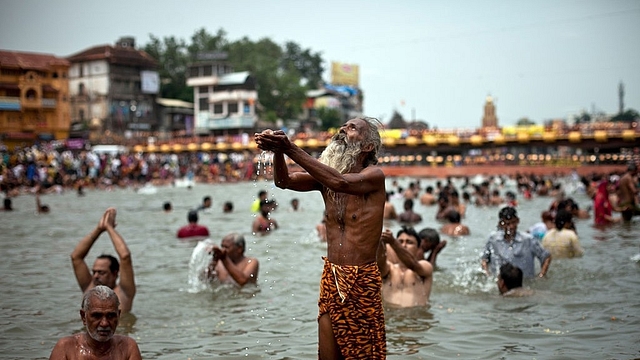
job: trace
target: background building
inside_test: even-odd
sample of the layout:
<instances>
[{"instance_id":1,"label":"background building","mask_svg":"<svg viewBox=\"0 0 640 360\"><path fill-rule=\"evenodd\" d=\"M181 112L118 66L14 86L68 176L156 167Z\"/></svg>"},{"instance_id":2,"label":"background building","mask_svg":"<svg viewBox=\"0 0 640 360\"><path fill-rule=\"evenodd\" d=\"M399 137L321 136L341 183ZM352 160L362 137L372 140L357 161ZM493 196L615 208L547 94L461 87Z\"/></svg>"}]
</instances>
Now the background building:
<instances>
[{"instance_id":1,"label":"background building","mask_svg":"<svg viewBox=\"0 0 640 360\"><path fill-rule=\"evenodd\" d=\"M69 85L71 112L71 118L75 129L93 129L91 136L94 142L109 142L113 139L129 138L138 135L158 130L159 122L156 109L156 98L160 88L159 75L156 70L158 66L157 62L145 52L135 48L135 40L130 37L123 37L114 45L102 45L93 47L68 57L71 64L69 71Z\"/></svg>"},{"instance_id":2,"label":"background building","mask_svg":"<svg viewBox=\"0 0 640 360\"><path fill-rule=\"evenodd\" d=\"M198 55L198 60L190 65L187 81L187 85L194 88L195 133L202 135L206 134L213 135L233 135L252 132L257 121L257 117L255 109L258 99L256 82L254 77L248 72L234 72L227 60L228 55L223 52L213 52Z\"/></svg>"},{"instance_id":3,"label":"background building","mask_svg":"<svg viewBox=\"0 0 640 360\"><path fill-rule=\"evenodd\" d=\"M18 146L29 146L38 141L63 140L68 137L70 121L69 110L68 76L69 64L67 60L47 54L43 54L7 51L0 51L0 142L11 150Z\"/></svg>"}]
</instances>

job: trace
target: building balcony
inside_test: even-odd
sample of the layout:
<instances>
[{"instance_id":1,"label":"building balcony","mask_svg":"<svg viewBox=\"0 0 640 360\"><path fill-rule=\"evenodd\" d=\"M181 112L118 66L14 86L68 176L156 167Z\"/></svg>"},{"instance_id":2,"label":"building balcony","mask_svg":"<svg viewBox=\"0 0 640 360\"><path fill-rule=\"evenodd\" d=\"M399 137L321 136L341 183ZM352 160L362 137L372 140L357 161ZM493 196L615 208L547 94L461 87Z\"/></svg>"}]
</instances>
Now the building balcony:
<instances>
[{"instance_id":1,"label":"building balcony","mask_svg":"<svg viewBox=\"0 0 640 360\"><path fill-rule=\"evenodd\" d=\"M193 77L187 78L187 86L194 87L212 85L214 85L218 83L218 77L216 76L205 76L201 77Z\"/></svg>"},{"instance_id":2,"label":"building balcony","mask_svg":"<svg viewBox=\"0 0 640 360\"><path fill-rule=\"evenodd\" d=\"M234 115L223 117L214 115L207 112L202 112L198 114L197 127L208 130L242 129L249 129L253 128L256 121L256 117L251 115Z\"/></svg>"},{"instance_id":3,"label":"building balcony","mask_svg":"<svg viewBox=\"0 0 640 360\"><path fill-rule=\"evenodd\" d=\"M44 108L55 108L57 104L57 100L55 99L47 98L43 98L41 102L41 106Z\"/></svg>"},{"instance_id":4,"label":"building balcony","mask_svg":"<svg viewBox=\"0 0 640 360\"><path fill-rule=\"evenodd\" d=\"M21 111L22 108L21 104L20 99L19 97L12 97L0 96L0 111Z\"/></svg>"},{"instance_id":5,"label":"building balcony","mask_svg":"<svg viewBox=\"0 0 640 360\"><path fill-rule=\"evenodd\" d=\"M222 91L213 93L209 95L209 103L217 103L227 101L247 101L251 100L255 101L257 98L257 91L253 90L235 90L231 91Z\"/></svg>"},{"instance_id":6,"label":"building balcony","mask_svg":"<svg viewBox=\"0 0 640 360\"><path fill-rule=\"evenodd\" d=\"M22 107L26 109L36 109L41 108L41 101L38 101L38 99L32 98L28 98L21 102Z\"/></svg>"}]
</instances>

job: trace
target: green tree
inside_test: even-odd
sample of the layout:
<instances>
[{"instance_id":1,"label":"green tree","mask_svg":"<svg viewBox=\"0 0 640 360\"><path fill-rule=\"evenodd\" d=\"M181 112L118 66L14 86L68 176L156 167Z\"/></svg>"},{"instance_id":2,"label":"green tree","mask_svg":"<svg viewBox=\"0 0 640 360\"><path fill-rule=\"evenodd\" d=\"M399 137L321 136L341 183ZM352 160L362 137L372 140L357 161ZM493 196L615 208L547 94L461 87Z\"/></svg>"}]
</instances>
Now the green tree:
<instances>
[{"instance_id":1,"label":"green tree","mask_svg":"<svg viewBox=\"0 0 640 360\"><path fill-rule=\"evenodd\" d=\"M321 121L321 130L327 130L331 128L339 128L344 123L342 115L340 111L333 108L321 107L316 112L317 116Z\"/></svg>"},{"instance_id":2,"label":"green tree","mask_svg":"<svg viewBox=\"0 0 640 360\"><path fill-rule=\"evenodd\" d=\"M226 39L226 33L223 29L219 29L215 35L212 35L207 32L205 28L201 28L192 35L190 43L187 48L191 62L197 60L197 55L203 53L209 52L222 51L228 43Z\"/></svg>"},{"instance_id":3,"label":"green tree","mask_svg":"<svg viewBox=\"0 0 640 360\"><path fill-rule=\"evenodd\" d=\"M245 37L237 41L229 44L226 48L229 55L229 61L236 71L248 71L255 76L258 86L258 95L261 106L259 112L263 120L274 122L278 119L289 119L297 117L302 112L302 106L306 98L306 91L311 88L315 88L321 76L323 69L321 65L322 61L318 54L311 54L310 50L302 50L296 43L288 42L284 50L277 44L267 38L254 42Z\"/></svg>"},{"instance_id":4,"label":"green tree","mask_svg":"<svg viewBox=\"0 0 640 360\"><path fill-rule=\"evenodd\" d=\"M287 71L297 71L305 85L311 88L318 88L322 83L322 79L321 77L324 70L322 57L320 53L313 54L310 49L303 49L297 44L293 42L286 42L282 58L282 67Z\"/></svg>"},{"instance_id":5,"label":"green tree","mask_svg":"<svg viewBox=\"0 0 640 360\"><path fill-rule=\"evenodd\" d=\"M308 49L304 49L294 42L287 42L283 48L266 37L255 42L245 37L233 42L228 41L224 30L220 29L213 35L202 28L194 33L189 44L173 37L166 37L162 40L152 35L150 43L145 46L145 50L160 63L160 74L162 81L161 95L165 97L193 101L193 89L186 85L189 63L197 61L197 54L220 51L227 52L229 63L235 71L249 71L256 79L259 102L258 113L263 120L271 121L295 118L301 113L306 96L306 91L319 86L324 69L321 55Z\"/></svg>"},{"instance_id":6,"label":"green tree","mask_svg":"<svg viewBox=\"0 0 640 360\"><path fill-rule=\"evenodd\" d=\"M617 114L616 116L612 117L611 121L618 122L629 122L629 123L640 120L640 115L636 110L632 109L628 109L622 113Z\"/></svg>"},{"instance_id":7,"label":"green tree","mask_svg":"<svg viewBox=\"0 0 640 360\"><path fill-rule=\"evenodd\" d=\"M229 61L236 71L248 71L256 78L258 95L260 105L258 111L262 119L273 122L281 117L276 110L279 102L281 92L278 89L278 82L277 75L279 71L279 66L278 61L282 55L282 51L279 45L266 38L262 39L257 42L250 41L246 36L238 41L228 44L225 49L229 55Z\"/></svg>"},{"instance_id":8,"label":"green tree","mask_svg":"<svg viewBox=\"0 0 640 360\"><path fill-rule=\"evenodd\" d=\"M160 95L165 98L172 98L192 102L193 100L193 92L190 88L186 86L186 75L188 60L185 42L172 36L166 37L162 40L150 34L151 41L144 46L144 51L158 61L160 65L159 73L161 81L161 89Z\"/></svg>"},{"instance_id":9,"label":"green tree","mask_svg":"<svg viewBox=\"0 0 640 360\"><path fill-rule=\"evenodd\" d=\"M535 125L535 122L526 117L523 117L518 120L516 124L518 126L526 126Z\"/></svg>"},{"instance_id":10,"label":"green tree","mask_svg":"<svg viewBox=\"0 0 640 360\"><path fill-rule=\"evenodd\" d=\"M587 123L591 122L591 115L585 111L582 111L580 114L575 117L575 122L576 124Z\"/></svg>"}]
</instances>

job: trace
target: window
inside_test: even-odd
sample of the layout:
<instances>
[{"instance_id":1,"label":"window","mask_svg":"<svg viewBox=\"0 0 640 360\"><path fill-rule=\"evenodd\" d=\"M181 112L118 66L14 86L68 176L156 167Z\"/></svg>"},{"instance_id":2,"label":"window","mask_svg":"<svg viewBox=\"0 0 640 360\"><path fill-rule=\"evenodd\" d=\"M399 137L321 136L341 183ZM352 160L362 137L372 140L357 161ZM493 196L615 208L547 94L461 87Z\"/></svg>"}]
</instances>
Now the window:
<instances>
[{"instance_id":1,"label":"window","mask_svg":"<svg viewBox=\"0 0 640 360\"><path fill-rule=\"evenodd\" d=\"M206 66L203 68L204 72L203 71L204 76L211 76L212 74L212 67L210 66Z\"/></svg>"},{"instance_id":2,"label":"window","mask_svg":"<svg viewBox=\"0 0 640 360\"><path fill-rule=\"evenodd\" d=\"M78 95L84 95L85 93L85 87L84 83L79 83L78 88Z\"/></svg>"},{"instance_id":3,"label":"window","mask_svg":"<svg viewBox=\"0 0 640 360\"><path fill-rule=\"evenodd\" d=\"M37 94L35 90L31 89L30 89L26 92L26 96L25 97L29 100L35 100Z\"/></svg>"},{"instance_id":4,"label":"window","mask_svg":"<svg viewBox=\"0 0 640 360\"><path fill-rule=\"evenodd\" d=\"M214 107L214 114L222 114L223 112L223 105L221 104L215 104Z\"/></svg>"},{"instance_id":5,"label":"window","mask_svg":"<svg viewBox=\"0 0 640 360\"><path fill-rule=\"evenodd\" d=\"M238 113L238 103L236 102L234 103L229 103L228 106L228 113L230 114L234 114Z\"/></svg>"},{"instance_id":6,"label":"window","mask_svg":"<svg viewBox=\"0 0 640 360\"><path fill-rule=\"evenodd\" d=\"M201 86L198 88L198 92L201 94L205 94L208 93L209 89L209 87L207 86Z\"/></svg>"},{"instance_id":7,"label":"window","mask_svg":"<svg viewBox=\"0 0 640 360\"><path fill-rule=\"evenodd\" d=\"M79 111L79 115L80 121L84 121L85 119L85 114L83 109L80 109Z\"/></svg>"},{"instance_id":8,"label":"window","mask_svg":"<svg viewBox=\"0 0 640 360\"><path fill-rule=\"evenodd\" d=\"M191 67L189 70L190 77L199 77L199 68L197 67Z\"/></svg>"},{"instance_id":9,"label":"window","mask_svg":"<svg viewBox=\"0 0 640 360\"><path fill-rule=\"evenodd\" d=\"M209 105L208 98L204 97L199 99L199 107L200 111L209 111Z\"/></svg>"}]
</instances>

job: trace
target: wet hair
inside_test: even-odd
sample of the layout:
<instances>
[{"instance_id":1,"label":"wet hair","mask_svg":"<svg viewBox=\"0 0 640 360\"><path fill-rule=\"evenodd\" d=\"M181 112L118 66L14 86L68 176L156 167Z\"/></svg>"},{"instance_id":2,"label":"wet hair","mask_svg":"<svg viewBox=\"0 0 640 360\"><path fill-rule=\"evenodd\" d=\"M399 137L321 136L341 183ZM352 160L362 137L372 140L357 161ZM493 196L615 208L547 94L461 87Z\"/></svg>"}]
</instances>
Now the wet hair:
<instances>
[{"instance_id":1,"label":"wet hair","mask_svg":"<svg viewBox=\"0 0 640 360\"><path fill-rule=\"evenodd\" d=\"M420 237L414 228L409 226L402 226L400 230L396 233L396 238L400 236L400 235L404 233L415 238L417 242L417 246L419 247L421 243L421 239Z\"/></svg>"},{"instance_id":2,"label":"wet hair","mask_svg":"<svg viewBox=\"0 0 640 360\"><path fill-rule=\"evenodd\" d=\"M565 224L570 223L572 220L572 216L571 212L564 210L566 209L561 209L556 213L555 220L555 225L558 230L560 230L564 228Z\"/></svg>"},{"instance_id":3,"label":"wet hair","mask_svg":"<svg viewBox=\"0 0 640 360\"><path fill-rule=\"evenodd\" d=\"M460 213L459 212L455 210L452 210L447 213L447 220L452 223L460 223L461 219Z\"/></svg>"},{"instance_id":4,"label":"wet hair","mask_svg":"<svg viewBox=\"0 0 640 360\"><path fill-rule=\"evenodd\" d=\"M209 201L211 201L211 196L205 196L203 199L203 203Z\"/></svg>"},{"instance_id":5,"label":"wet hair","mask_svg":"<svg viewBox=\"0 0 640 360\"><path fill-rule=\"evenodd\" d=\"M370 165L376 165L378 162L378 154L382 146L382 141L378 130L381 124L379 120L375 118L371 117L359 117L359 119L363 120L367 123L368 127L364 134L363 145L368 145L370 144L374 146L374 149L367 156L364 160L363 166L366 167Z\"/></svg>"},{"instance_id":6,"label":"wet hair","mask_svg":"<svg viewBox=\"0 0 640 360\"><path fill-rule=\"evenodd\" d=\"M5 198L4 201L4 210L13 210L12 205L12 200L9 198Z\"/></svg>"},{"instance_id":7,"label":"wet hair","mask_svg":"<svg viewBox=\"0 0 640 360\"><path fill-rule=\"evenodd\" d=\"M433 186L427 186L425 190L427 194L428 193L430 194L433 193L434 189Z\"/></svg>"},{"instance_id":8,"label":"wet hair","mask_svg":"<svg viewBox=\"0 0 640 360\"><path fill-rule=\"evenodd\" d=\"M235 246L241 247L244 252L245 248L245 239L243 235L239 233L233 232L226 235L224 239L231 239Z\"/></svg>"},{"instance_id":9,"label":"wet hair","mask_svg":"<svg viewBox=\"0 0 640 360\"><path fill-rule=\"evenodd\" d=\"M234 211L233 210L233 203L230 201L228 201L224 203L224 210L228 212Z\"/></svg>"},{"instance_id":10,"label":"wet hair","mask_svg":"<svg viewBox=\"0 0 640 360\"><path fill-rule=\"evenodd\" d=\"M275 201L273 200L265 199L260 201L260 207L267 205L271 206L275 205Z\"/></svg>"},{"instance_id":11,"label":"wet hair","mask_svg":"<svg viewBox=\"0 0 640 360\"><path fill-rule=\"evenodd\" d=\"M515 208L510 206L509 206L502 208L499 212L499 219L504 220L510 220L513 218L518 218L517 212Z\"/></svg>"},{"instance_id":12,"label":"wet hair","mask_svg":"<svg viewBox=\"0 0 640 360\"><path fill-rule=\"evenodd\" d=\"M554 221L554 217L552 213L549 211L544 211L541 213L541 217L543 221Z\"/></svg>"},{"instance_id":13,"label":"wet hair","mask_svg":"<svg viewBox=\"0 0 640 360\"><path fill-rule=\"evenodd\" d=\"M261 190L258 192L258 196L259 198L263 196L267 195L267 191L265 190Z\"/></svg>"},{"instance_id":14,"label":"wet hair","mask_svg":"<svg viewBox=\"0 0 640 360\"><path fill-rule=\"evenodd\" d=\"M409 210L413 208L414 204L413 200L411 199L406 199L404 202L403 206L405 210Z\"/></svg>"},{"instance_id":15,"label":"wet hair","mask_svg":"<svg viewBox=\"0 0 640 360\"><path fill-rule=\"evenodd\" d=\"M166 210L171 210L172 208L172 206L170 202L164 202L163 207L163 208L166 212Z\"/></svg>"},{"instance_id":16,"label":"wet hair","mask_svg":"<svg viewBox=\"0 0 640 360\"><path fill-rule=\"evenodd\" d=\"M435 229L431 228L423 228L418 234L420 239L429 243L439 244L440 242L440 238L439 234Z\"/></svg>"},{"instance_id":17,"label":"wet hair","mask_svg":"<svg viewBox=\"0 0 640 360\"><path fill-rule=\"evenodd\" d=\"M523 277L523 273L520 268L509 263L506 263L500 267L500 272L499 276L503 281L506 287L510 290L515 288L522 287Z\"/></svg>"},{"instance_id":18,"label":"wet hair","mask_svg":"<svg viewBox=\"0 0 640 360\"><path fill-rule=\"evenodd\" d=\"M560 209L568 209L566 208L573 209L574 207L574 200L570 198L566 198L558 203L557 207L558 211Z\"/></svg>"},{"instance_id":19,"label":"wet hair","mask_svg":"<svg viewBox=\"0 0 640 360\"><path fill-rule=\"evenodd\" d=\"M516 194L515 193L511 191L507 191L505 195L506 197L510 199L514 199L516 198Z\"/></svg>"},{"instance_id":20,"label":"wet hair","mask_svg":"<svg viewBox=\"0 0 640 360\"><path fill-rule=\"evenodd\" d=\"M188 217L187 215L188 222L193 223L197 222L198 220L198 215L197 211L193 210L192 210L188 212Z\"/></svg>"},{"instance_id":21,"label":"wet hair","mask_svg":"<svg viewBox=\"0 0 640 360\"><path fill-rule=\"evenodd\" d=\"M119 299L116 293L110 288L103 285L99 285L87 291L84 295L81 303L81 307L85 312L89 312L89 308L90 298L94 297L102 301L116 300L115 301L117 309L120 305Z\"/></svg>"},{"instance_id":22,"label":"wet hair","mask_svg":"<svg viewBox=\"0 0 640 360\"><path fill-rule=\"evenodd\" d=\"M97 259L106 259L110 261L110 263L109 268L112 273L117 273L119 270L119 261L114 256L106 254L103 254L99 256L98 255Z\"/></svg>"}]
</instances>

